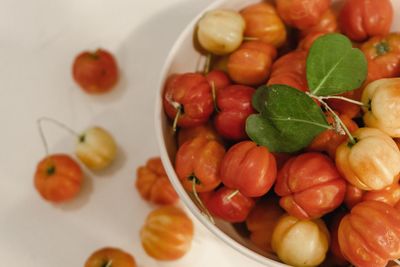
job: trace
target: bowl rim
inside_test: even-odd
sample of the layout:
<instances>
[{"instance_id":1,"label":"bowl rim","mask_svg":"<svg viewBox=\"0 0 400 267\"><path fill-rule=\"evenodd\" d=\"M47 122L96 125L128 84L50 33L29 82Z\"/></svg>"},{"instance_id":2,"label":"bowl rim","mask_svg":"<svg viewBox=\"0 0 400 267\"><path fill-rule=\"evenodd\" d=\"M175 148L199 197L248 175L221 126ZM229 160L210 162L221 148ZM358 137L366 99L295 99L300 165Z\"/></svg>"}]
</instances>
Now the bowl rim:
<instances>
[{"instance_id":1,"label":"bowl rim","mask_svg":"<svg viewBox=\"0 0 400 267\"><path fill-rule=\"evenodd\" d=\"M155 106L154 120L156 132L156 136L161 159L169 179L180 198L184 204L195 218L209 231L215 236L216 236L226 244L235 250L255 261L266 266L277 267L290 266L265 257L242 245L233 239L209 221L193 202L186 191L181 184L170 161L163 135L162 119L164 112L162 102L162 95L169 70L182 42L190 34L191 36L198 21L203 15L207 11L217 8L230 0L216 0L201 11L184 29L174 43L162 67L159 78Z\"/></svg>"}]
</instances>

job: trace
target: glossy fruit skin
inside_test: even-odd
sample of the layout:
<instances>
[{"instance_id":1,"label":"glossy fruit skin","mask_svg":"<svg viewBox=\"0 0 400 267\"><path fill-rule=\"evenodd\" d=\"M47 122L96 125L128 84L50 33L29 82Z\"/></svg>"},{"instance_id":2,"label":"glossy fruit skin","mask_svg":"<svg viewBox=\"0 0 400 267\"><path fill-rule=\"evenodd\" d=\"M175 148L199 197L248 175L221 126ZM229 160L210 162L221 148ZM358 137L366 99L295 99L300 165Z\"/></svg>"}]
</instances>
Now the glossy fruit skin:
<instances>
[{"instance_id":1,"label":"glossy fruit skin","mask_svg":"<svg viewBox=\"0 0 400 267\"><path fill-rule=\"evenodd\" d=\"M218 70L212 70L205 76L208 81L209 82L211 87L214 86L216 93L217 95L218 93L218 91L223 89L231 84L231 82L228 76L224 71Z\"/></svg>"},{"instance_id":2,"label":"glossy fruit skin","mask_svg":"<svg viewBox=\"0 0 400 267\"><path fill-rule=\"evenodd\" d=\"M277 0L276 3L278 12L280 16L286 24L292 26L301 30L309 28L319 23L321 18L329 8L332 0Z\"/></svg>"},{"instance_id":3,"label":"glossy fruit skin","mask_svg":"<svg viewBox=\"0 0 400 267\"><path fill-rule=\"evenodd\" d=\"M395 142L387 135L378 129L370 128L361 128L352 133L358 142L354 145L350 145L346 142L342 143L338 148L336 152L336 165L339 171L347 181L362 190L380 190L398 181L400 169L400 152Z\"/></svg>"},{"instance_id":4,"label":"glossy fruit skin","mask_svg":"<svg viewBox=\"0 0 400 267\"><path fill-rule=\"evenodd\" d=\"M34 177L34 184L36 189L45 200L56 203L64 202L72 199L78 194L81 188L83 179L83 174L79 165L69 156L65 154L54 154L46 157L38 163Z\"/></svg>"},{"instance_id":5,"label":"glossy fruit skin","mask_svg":"<svg viewBox=\"0 0 400 267\"><path fill-rule=\"evenodd\" d=\"M361 48L360 48L366 57L368 62L368 72L367 83L380 79L385 78L391 78L400 76L400 33L391 33L385 36L375 36L370 39L366 42L362 44Z\"/></svg>"},{"instance_id":6,"label":"glossy fruit skin","mask_svg":"<svg viewBox=\"0 0 400 267\"><path fill-rule=\"evenodd\" d=\"M247 117L256 112L255 111L252 106L252 97L256 90L251 87L240 85L231 85L219 91L217 98L217 104L219 111L216 116L214 122L217 132L224 138L237 141L248 138L245 129L246 121Z\"/></svg>"},{"instance_id":7,"label":"glossy fruit skin","mask_svg":"<svg viewBox=\"0 0 400 267\"><path fill-rule=\"evenodd\" d=\"M305 51L298 50L289 53L283 56L276 60L272 66L271 74L267 84L269 85L276 84L284 84L300 90L304 92L308 91L308 86L306 76L306 64L307 52Z\"/></svg>"},{"instance_id":8,"label":"glossy fruit skin","mask_svg":"<svg viewBox=\"0 0 400 267\"><path fill-rule=\"evenodd\" d=\"M342 143L348 139L347 135L343 132L344 133L339 133L333 129L328 129L316 136L306 150L312 151L325 152L333 159L335 160L336 150ZM357 124L346 115L339 115L339 117L346 126L351 133L358 129ZM332 125L334 122L334 117L329 113L326 115L328 123Z\"/></svg>"},{"instance_id":9,"label":"glossy fruit skin","mask_svg":"<svg viewBox=\"0 0 400 267\"><path fill-rule=\"evenodd\" d=\"M197 38L201 46L207 51L217 55L223 55L228 54L236 50L242 42L243 38L243 34L245 27L245 21L239 13L231 10L225 10L218 9L209 11L203 15L197 25Z\"/></svg>"},{"instance_id":10,"label":"glossy fruit skin","mask_svg":"<svg viewBox=\"0 0 400 267\"><path fill-rule=\"evenodd\" d=\"M302 154L289 160L278 173L277 181L274 188L277 195L281 196L280 202L280 206L286 210L291 215L301 219L313 219L318 218L332 211L342 203L344 198L346 187L346 183L337 170L330 158L320 153L311 152Z\"/></svg>"},{"instance_id":11,"label":"glossy fruit skin","mask_svg":"<svg viewBox=\"0 0 400 267\"><path fill-rule=\"evenodd\" d=\"M209 140L215 140L219 142L222 141L220 137L213 126L212 123L208 122L208 123L193 127L180 129L178 133L178 148L186 142L194 139L197 137L204 137Z\"/></svg>"},{"instance_id":12,"label":"glossy fruit skin","mask_svg":"<svg viewBox=\"0 0 400 267\"><path fill-rule=\"evenodd\" d=\"M311 34L317 33L319 32L330 33L337 32L338 28L337 17L335 13L332 9L328 9L321 17L318 22L318 23L314 25L311 27L304 29L300 32L300 36L304 38L305 37Z\"/></svg>"},{"instance_id":13,"label":"glossy fruit skin","mask_svg":"<svg viewBox=\"0 0 400 267\"><path fill-rule=\"evenodd\" d=\"M282 261L287 264L295 266L316 266L323 262L327 253L330 240L329 233L323 221L319 219L313 220L300 220L295 217L286 214L281 217L277 223L273 232L272 239L272 247Z\"/></svg>"},{"instance_id":14,"label":"glossy fruit skin","mask_svg":"<svg viewBox=\"0 0 400 267\"><path fill-rule=\"evenodd\" d=\"M203 75L195 73L183 73L185 74L173 75L167 80L163 96L163 104L164 110L170 119L174 119L178 111L178 107L182 108L182 112L177 122L178 126L185 128L186 127L192 127L200 125L207 122L214 110L214 108L211 87L207 79Z\"/></svg>"},{"instance_id":15,"label":"glossy fruit skin","mask_svg":"<svg viewBox=\"0 0 400 267\"><path fill-rule=\"evenodd\" d=\"M394 11L390 0L347 0L339 14L339 24L342 32L354 41L363 41L372 36L385 35L389 33L393 19Z\"/></svg>"},{"instance_id":16,"label":"glossy fruit skin","mask_svg":"<svg viewBox=\"0 0 400 267\"><path fill-rule=\"evenodd\" d=\"M303 50L308 52L315 41L320 37L324 35L330 33L328 32L323 31L319 32L312 32L308 34L303 38L300 41L298 45L298 50Z\"/></svg>"},{"instance_id":17,"label":"glossy fruit skin","mask_svg":"<svg viewBox=\"0 0 400 267\"><path fill-rule=\"evenodd\" d=\"M76 145L75 152L77 156L86 166L92 170L102 170L110 166L116 157L117 151L117 145L114 138L108 131L103 128L99 127L91 127L80 134L79 138Z\"/></svg>"},{"instance_id":18,"label":"glossy fruit skin","mask_svg":"<svg viewBox=\"0 0 400 267\"><path fill-rule=\"evenodd\" d=\"M122 250L117 248L106 247L96 251L89 257L85 263L84 267L102 267L106 266L115 267L138 267L133 256Z\"/></svg>"},{"instance_id":19,"label":"glossy fruit skin","mask_svg":"<svg viewBox=\"0 0 400 267\"><path fill-rule=\"evenodd\" d=\"M383 202L391 206L396 206L397 202L398 204L400 200L400 187L399 183L395 183L391 185L390 186L383 189L382 190L370 191L364 193L362 199L363 201L372 200Z\"/></svg>"},{"instance_id":20,"label":"glossy fruit skin","mask_svg":"<svg viewBox=\"0 0 400 267\"><path fill-rule=\"evenodd\" d=\"M363 119L366 126L380 129L382 131L392 137L400 137L400 78L392 78L388 79L380 79L369 84L364 90L362 96L362 102L369 107L363 107L364 113Z\"/></svg>"},{"instance_id":21,"label":"glossy fruit skin","mask_svg":"<svg viewBox=\"0 0 400 267\"><path fill-rule=\"evenodd\" d=\"M271 69L271 65L277 54L275 46L259 41L244 42L240 47L229 56L227 65L229 77L236 83L246 85L260 85L268 79Z\"/></svg>"},{"instance_id":22,"label":"glossy fruit skin","mask_svg":"<svg viewBox=\"0 0 400 267\"><path fill-rule=\"evenodd\" d=\"M246 220L246 224L247 228L250 232L250 238L251 242L264 251L269 253L273 253L271 244L273 231L280 217L284 214L284 210L279 207L279 199L274 197L270 197L257 202L255 206L251 211Z\"/></svg>"},{"instance_id":23,"label":"glossy fruit skin","mask_svg":"<svg viewBox=\"0 0 400 267\"><path fill-rule=\"evenodd\" d=\"M276 163L274 156L270 153L266 147L260 146L251 141L243 141L236 144L228 150L221 164L220 175L225 186L232 189L237 189L244 195L248 197L258 197L267 193L275 182L277 170Z\"/></svg>"},{"instance_id":24,"label":"glossy fruit skin","mask_svg":"<svg viewBox=\"0 0 400 267\"><path fill-rule=\"evenodd\" d=\"M246 37L250 37L257 38L261 41L272 45L278 48L284 44L286 40L287 34L285 26L283 22L279 16L274 6L267 2L263 2L248 6L240 12L246 23L246 26L244 34Z\"/></svg>"},{"instance_id":25,"label":"glossy fruit skin","mask_svg":"<svg viewBox=\"0 0 400 267\"><path fill-rule=\"evenodd\" d=\"M248 216L255 204L255 201L251 198L245 196L239 192L234 195L234 196L230 198L228 197L236 191L234 189L230 189L226 187L222 187L212 192L211 191L210 195L203 198L205 200L204 203L209 212L214 216L224 220L228 222L235 223L244 222Z\"/></svg>"},{"instance_id":26,"label":"glossy fruit skin","mask_svg":"<svg viewBox=\"0 0 400 267\"><path fill-rule=\"evenodd\" d=\"M145 223L140 232L141 242L144 249L149 256L157 260L166 261L176 260L182 257L190 250L194 232L194 227L190 218L180 209L174 206L165 206L152 211L147 217Z\"/></svg>"},{"instance_id":27,"label":"glossy fruit skin","mask_svg":"<svg viewBox=\"0 0 400 267\"><path fill-rule=\"evenodd\" d=\"M185 189L191 192L193 191L193 179L196 183L195 188L196 192L209 192L216 188L221 182L219 171L225 153L225 149L221 144L214 140L208 140L203 137L198 137L194 139L186 142L178 149L175 160L175 170L179 179L180 179L182 184Z\"/></svg>"},{"instance_id":28,"label":"glossy fruit skin","mask_svg":"<svg viewBox=\"0 0 400 267\"><path fill-rule=\"evenodd\" d=\"M94 52L84 51L77 56L74 60L72 70L73 78L86 93L93 94L99 94L107 92L111 90L115 85L118 81L119 76L118 71L118 67L115 59L113 55L109 52L103 49L98 49Z\"/></svg>"},{"instance_id":29,"label":"glossy fruit skin","mask_svg":"<svg viewBox=\"0 0 400 267\"><path fill-rule=\"evenodd\" d=\"M177 194L171 184L169 180L160 158L156 157L157 158L150 158L147 162L145 166L140 166L137 170L137 177L135 185L142 198L155 204L164 205L169 205L173 204L177 202L179 198Z\"/></svg>"},{"instance_id":30,"label":"glossy fruit skin","mask_svg":"<svg viewBox=\"0 0 400 267\"><path fill-rule=\"evenodd\" d=\"M346 259L354 265L359 266L366 266L377 267L385 266L389 260L400 258L400 212L386 203L375 201L363 201L352 208L351 213L345 216L341 221L338 232L340 249Z\"/></svg>"},{"instance_id":31,"label":"glossy fruit skin","mask_svg":"<svg viewBox=\"0 0 400 267\"><path fill-rule=\"evenodd\" d=\"M349 209L353 208L356 204L360 203L363 199L364 191L349 183L348 183L346 188L346 192L344 202L348 209Z\"/></svg>"}]
</instances>

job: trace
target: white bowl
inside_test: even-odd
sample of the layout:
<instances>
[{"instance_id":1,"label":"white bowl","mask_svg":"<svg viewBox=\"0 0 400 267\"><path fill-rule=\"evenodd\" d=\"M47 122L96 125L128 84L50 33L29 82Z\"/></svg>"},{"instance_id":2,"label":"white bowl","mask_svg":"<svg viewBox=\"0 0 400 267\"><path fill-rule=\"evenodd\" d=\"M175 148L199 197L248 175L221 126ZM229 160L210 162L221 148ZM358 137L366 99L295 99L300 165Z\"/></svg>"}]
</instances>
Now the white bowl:
<instances>
[{"instance_id":1,"label":"white bowl","mask_svg":"<svg viewBox=\"0 0 400 267\"><path fill-rule=\"evenodd\" d=\"M218 0L199 13L184 30L176 41L171 50L162 69L159 87L159 93L156 101L155 116L155 124L157 137L161 159L173 186L185 205L196 218L210 231L216 236L228 245L246 256L266 266L276 267L289 265L281 263L275 255L265 253L253 245L250 240L243 236L234 228L232 224L217 219L215 225L210 222L208 218L204 216L192 198L185 190L181 184L173 168L174 159L177 147L175 138L172 132L171 124L163 111L162 98L165 82L171 74L178 73L193 72L202 69L205 59L204 55L202 55L195 49L193 41L194 32L197 23L201 17L206 11L221 8L239 10L251 4L260 2L263 0ZM400 25L400 16L396 16L393 26L393 30L398 30ZM392 0L394 10L400 10L400 1ZM334 0L335 6L341 5L342 0Z\"/></svg>"}]
</instances>

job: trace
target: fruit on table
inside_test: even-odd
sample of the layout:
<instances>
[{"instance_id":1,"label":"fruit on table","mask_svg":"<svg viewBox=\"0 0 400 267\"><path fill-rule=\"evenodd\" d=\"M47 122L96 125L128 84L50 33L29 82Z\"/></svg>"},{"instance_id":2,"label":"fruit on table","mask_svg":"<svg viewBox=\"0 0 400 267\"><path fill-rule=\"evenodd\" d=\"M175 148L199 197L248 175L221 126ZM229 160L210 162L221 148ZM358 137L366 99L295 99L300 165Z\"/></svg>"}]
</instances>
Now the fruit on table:
<instances>
[{"instance_id":1,"label":"fruit on table","mask_svg":"<svg viewBox=\"0 0 400 267\"><path fill-rule=\"evenodd\" d=\"M318 218L332 211L342 203L345 195L346 183L337 170L334 164L330 158L320 153L311 152L302 154L293 158L286 162L282 169L278 173L277 179L274 190L281 198L279 202L280 206L286 210L291 215L301 219L313 219Z\"/></svg>"},{"instance_id":2,"label":"fruit on table","mask_svg":"<svg viewBox=\"0 0 400 267\"><path fill-rule=\"evenodd\" d=\"M216 188L221 182L220 176L219 172L222 160L225 154L225 149L220 143L214 140L209 140L202 136L186 142L178 149L175 160L175 170L185 189L191 192L194 190L197 192L207 192Z\"/></svg>"},{"instance_id":3,"label":"fruit on table","mask_svg":"<svg viewBox=\"0 0 400 267\"><path fill-rule=\"evenodd\" d=\"M271 70L272 61L277 57L277 52L275 47L260 41L252 41L250 42L245 42L229 56L227 64L228 72L231 79L237 83L247 85L258 85L265 82L268 78Z\"/></svg>"},{"instance_id":4,"label":"fruit on table","mask_svg":"<svg viewBox=\"0 0 400 267\"><path fill-rule=\"evenodd\" d=\"M118 80L119 76L118 71L118 67L115 59L113 55L109 52L103 49L98 49L94 52L84 51L78 55L75 59L73 63L72 72L74 80L77 82L84 91L90 94L99 94L104 93L110 91L114 87Z\"/></svg>"},{"instance_id":5,"label":"fruit on table","mask_svg":"<svg viewBox=\"0 0 400 267\"><path fill-rule=\"evenodd\" d=\"M76 161L66 154L55 154L47 156L38 163L34 177L34 185L37 190L44 199L51 202L58 203L70 200L78 194L81 188L83 179L83 174L80 167L76 162Z\"/></svg>"},{"instance_id":6,"label":"fruit on table","mask_svg":"<svg viewBox=\"0 0 400 267\"><path fill-rule=\"evenodd\" d=\"M140 166L137 170L137 177L135 185L140 194L142 198L156 204L164 205L168 205L173 204L177 202L179 198L177 194L172 186L170 182L163 166L160 157L150 158L147 162L145 166Z\"/></svg>"},{"instance_id":7,"label":"fruit on table","mask_svg":"<svg viewBox=\"0 0 400 267\"><path fill-rule=\"evenodd\" d=\"M250 232L250 240L261 249L266 252L271 253L273 252L271 245L273 231L280 217L284 214L284 210L279 207L278 198L272 197L267 197L269 198L259 201L251 211L246 220L246 224L247 228Z\"/></svg>"},{"instance_id":8,"label":"fruit on table","mask_svg":"<svg viewBox=\"0 0 400 267\"><path fill-rule=\"evenodd\" d=\"M286 40L287 34L286 29L274 6L267 2L263 2L248 6L240 12L246 23L246 27L244 33L245 37L252 37L258 39L258 40L272 45L278 48L284 44Z\"/></svg>"},{"instance_id":9,"label":"fruit on table","mask_svg":"<svg viewBox=\"0 0 400 267\"><path fill-rule=\"evenodd\" d=\"M283 262L295 266L316 266L322 263L326 256L330 240L329 233L323 221L319 219L313 220L299 220L298 218L288 215L283 215L277 223L273 232L272 239L272 248Z\"/></svg>"},{"instance_id":10,"label":"fruit on table","mask_svg":"<svg viewBox=\"0 0 400 267\"><path fill-rule=\"evenodd\" d=\"M361 100L367 106L363 108L364 112L363 119L366 126L377 128L392 137L400 137L400 78L392 78L388 79L382 79L372 82L364 89Z\"/></svg>"},{"instance_id":11,"label":"fruit on table","mask_svg":"<svg viewBox=\"0 0 400 267\"><path fill-rule=\"evenodd\" d=\"M174 206L164 206L151 212L146 219L145 223L140 232L141 242L144 249L148 255L157 260L176 260L184 256L190 249L194 233L194 227L190 218L180 209Z\"/></svg>"},{"instance_id":12,"label":"fruit on table","mask_svg":"<svg viewBox=\"0 0 400 267\"><path fill-rule=\"evenodd\" d=\"M178 147L179 147L188 141L196 138L202 136L209 140L212 140L221 141L220 137L217 133L212 124L212 123L208 122L210 123L202 124L203 125L187 128L183 128L179 130L178 135Z\"/></svg>"},{"instance_id":13,"label":"fruit on table","mask_svg":"<svg viewBox=\"0 0 400 267\"><path fill-rule=\"evenodd\" d=\"M133 256L126 252L120 249L116 248L106 247L96 251L89 257L85 263L84 267L136 267L137 265Z\"/></svg>"},{"instance_id":14,"label":"fruit on table","mask_svg":"<svg viewBox=\"0 0 400 267\"><path fill-rule=\"evenodd\" d=\"M352 208L351 213L345 216L341 221L338 232L340 249L346 259L354 265L359 266L386 266L389 260L399 259L400 255L400 212L391 206L385 203L376 201L363 201Z\"/></svg>"},{"instance_id":15,"label":"fruit on table","mask_svg":"<svg viewBox=\"0 0 400 267\"><path fill-rule=\"evenodd\" d=\"M400 33L391 33L385 36L375 36L370 39L366 42L362 44L360 48L365 55L368 61L368 74L367 83L380 79L385 78L391 78L400 76Z\"/></svg>"},{"instance_id":16,"label":"fruit on table","mask_svg":"<svg viewBox=\"0 0 400 267\"><path fill-rule=\"evenodd\" d=\"M229 222L236 223L245 221L253 207L254 207L255 201L251 198L245 196L239 192L235 192L235 189L230 189L226 187L221 187L216 191L205 193L206 195L201 195L206 208L212 215L222 219Z\"/></svg>"},{"instance_id":17,"label":"fruit on table","mask_svg":"<svg viewBox=\"0 0 400 267\"><path fill-rule=\"evenodd\" d=\"M330 0L277 0L276 2L278 13L283 20L287 25L295 27L301 30L304 29L309 28L317 24L328 9L329 9L331 2Z\"/></svg>"},{"instance_id":18,"label":"fruit on table","mask_svg":"<svg viewBox=\"0 0 400 267\"><path fill-rule=\"evenodd\" d=\"M324 131L315 137L312 142L307 149L313 151L326 152L331 158L335 159L336 151L337 147L349 138L347 136L344 132L339 134L335 129L329 129ZM339 115L339 117L348 129L350 133L355 131L358 127L357 124L346 115ZM329 113L326 115L328 123L332 125L335 123L332 115Z\"/></svg>"},{"instance_id":19,"label":"fruit on table","mask_svg":"<svg viewBox=\"0 0 400 267\"><path fill-rule=\"evenodd\" d=\"M185 74L174 75L169 78L166 84L163 95L163 103L164 109L169 118L174 119L179 111L180 114L177 121L177 125L183 127L191 127L200 125L207 122L214 109L211 87L207 79L203 75L195 73L183 73Z\"/></svg>"},{"instance_id":20,"label":"fruit on table","mask_svg":"<svg viewBox=\"0 0 400 267\"><path fill-rule=\"evenodd\" d=\"M266 147L260 146L251 141L243 141L236 144L229 149L223 159L220 169L221 181L229 188L239 190L244 196L251 197L258 197L266 194L275 182L277 170L276 163L274 156L270 153Z\"/></svg>"},{"instance_id":21,"label":"fruit on table","mask_svg":"<svg viewBox=\"0 0 400 267\"><path fill-rule=\"evenodd\" d=\"M197 37L200 44L207 51L217 55L229 54L238 48L242 42L243 38L243 33L245 29L245 22L241 15L237 12L229 10L212 10L203 15L203 16L198 23L197 28Z\"/></svg>"},{"instance_id":22,"label":"fruit on table","mask_svg":"<svg viewBox=\"0 0 400 267\"><path fill-rule=\"evenodd\" d=\"M314 25L311 27L304 29L300 32L300 37L305 37L311 34L319 33L323 32L324 33L329 33L336 32L338 29L337 17L335 13L332 9L328 9L322 16L318 22L318 23Z\"/></svg>"},{"instance_id":23,"label":"fruit on table","mask_svg":"<svg viewBox=\"0 0 400 267\"><path fill-rule=\"evenodd\" d=\"M390 0L347 0L339 14L339 24L342 32L354 41L363 41L372 36L376 36L385 35L389 33L393 18L394 11Z\"/></svg>"},{"instance_id":24,"label":"fruit on table","mask_svg":"<svg viewBox=\"0 0 400 267\"><path fill-rule=\"evenodd\" d=\"M232 85L218 91L217 100L217 105L219 110L214 120L215 127L218 133L223 137L230 140L242 140L247 138L245 127L247 117L255 112L252 106L252 97L256 90L251 87L240 85Z\"/></svg>"},{"instance_id":25,"label":"fruit on table","mask_svg":"<svg viewBox=\"0 0 400 267\"><path fill-rule=\"evenodd\" d=\"M117 146L115 141L112 135L107 131L103 128L99 127L91 127L86 130L82 133L80 135L76 145L75 152L78 158L89 168L93 170L102 170L106 168L113 162L116 157L117 151Z\"/></svg>"},{"instance_id":26,"label":"fruit on table","mask_svg":"<svg viewBox=\"0 0 400 267\"><path fill-rule=\"evenodd\" d=\"M307 52L305 51L297 50L289 53L281 57L273 63L272 68L271 74L267 84L269 85L278 84L283 84L291 86L302 91L308 91L308 86L306 78L306 64Z\"/></svg>"},{"instance_id":27,"label":"fruit on table","mask_svg":"<svg viewBox=\"0 0 400 267\"><path fill-rule=\"evenodd\" d=\"M353 144L346 141L339 146L336 152L336 166L340 172L347 181L362 190L380 190L398 181L400 169L400 154L399 149L394 141L386 133L374 128L361 128L352 133L357 143Z\"/></svg>"}]
</instances>

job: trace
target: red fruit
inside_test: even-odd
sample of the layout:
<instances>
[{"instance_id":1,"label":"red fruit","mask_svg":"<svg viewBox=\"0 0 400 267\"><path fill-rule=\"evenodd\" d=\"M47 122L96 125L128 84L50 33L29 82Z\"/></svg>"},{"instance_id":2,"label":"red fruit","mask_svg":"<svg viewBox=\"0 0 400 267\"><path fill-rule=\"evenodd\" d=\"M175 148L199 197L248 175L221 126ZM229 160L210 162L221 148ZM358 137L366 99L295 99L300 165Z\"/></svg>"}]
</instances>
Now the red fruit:
<instances>
[{"instance_id":1,"label":"red fruit","mask_svg":"<svg viewBox=\"0 0 400 267\"><path fill-rule=\"evenodd\" d=\"M232 140L242 140L247 138L245 127L247 117L255 112L252 106L252 97L255 92L254 88L240 85L231 85L222 90L219 91L217 98L217 104L219 111L215 119L215 127L218 133L223 137Z\"/></svg>"},{"instance_id":2,"label":"red fruit","mask_svg":"<svg viewBox=\"0 0 400 267\"><path fill-rule=\"evenodd\" d=\"M238 192L232 196L235 191L226 187L222 187L215 192L211 192L206 198L203 198L205 205L208 210L212 215L232 223L242 222L245 221L249 214L255 203L253 199L245 196L239 192Z\"/></svg>"},{"instance_id":3,"label":"red fruit","mask_svg":"<svg viewBox=\"0 0 400 267\"><path fill-rule=\"evenodd\" d=\"M200 125L207 122L214 109L211 87L207 79L203 75L195 73L184 73L186 74L174 75L167 81L164 92L163 103L164 109L169 118L174 119L179 109L181 112L177 122L178 126L185 127L191 127Z\"/></svg>"},{"instance_id":4,"label":"red fruit","mask_svg":"<svg viewBox=\"0 0 400 267\"><path fill-rule=\"evenodd\" d=\"M81 169L77 163L70 156L63 154L57 154L53 155L50 155L46 157L38 163L34 178L34 183L37 190L45 200L57 203L69 200L75 197L80 190L82 184L83 176Z\"/></svg>"},{"instance_id":5,"label":"red fruit","mask_svg":"<svg viewBox=\"0 0 400 267\"><path fill-rule=\"evenodd\" d=\"M224 185L232 189L238 189L244 196L251 197L258 197L267 193L275 181L277 169L274 156L270 153L266 147L260 146L251 141L243 141L230 148L223 159L220 171L221 179Z\"/></svg>"},{"instance_id":6,"label":"red fruit","mask_svg":"<svg viewBox=\"0 0 400 267\"><path fill-rule=\"evenodd\" d=\"M84 91L90 94L98 94L107 92L111 90L118 81L118 69L117 64L115 59L111 53L103 49L99 49L94 52L85 51L79 54L74 60L72 72L74 80L77 82Z\"/></svg>"},{"instance_id":7,"label":"red fruit","mask_svg":"<svg viewBox=\"0 0 400 267\"><path fill-rule=\"evenodd\" d=\"M346 181L341 177L334 164L330 158L320 153L304 153L287 161L284 166L279 172L275 186L275 192L281 197L280 202L281 207L285 209L289 214L300 219L313 219L318 218L332 211L342 203L344 198L346 187Z\"/></svg>"}]
</instances>

